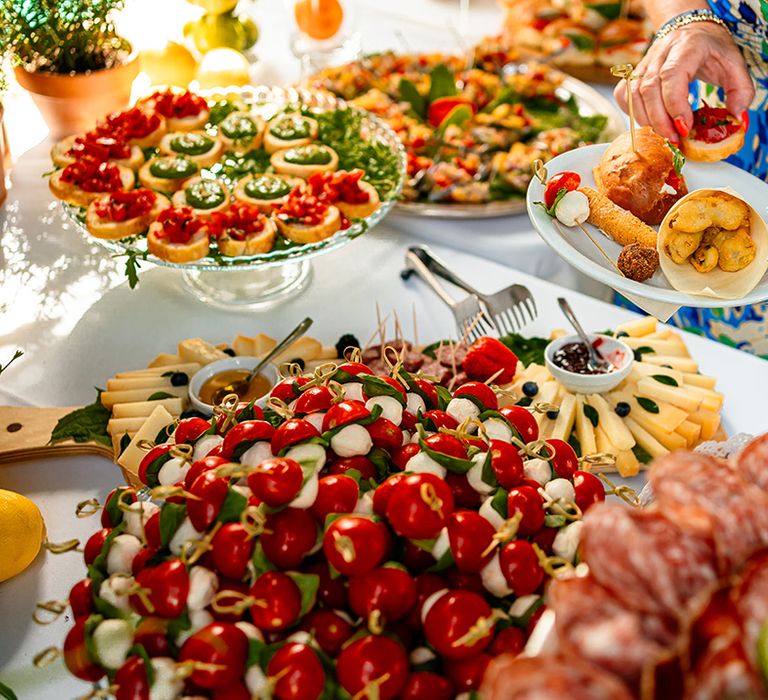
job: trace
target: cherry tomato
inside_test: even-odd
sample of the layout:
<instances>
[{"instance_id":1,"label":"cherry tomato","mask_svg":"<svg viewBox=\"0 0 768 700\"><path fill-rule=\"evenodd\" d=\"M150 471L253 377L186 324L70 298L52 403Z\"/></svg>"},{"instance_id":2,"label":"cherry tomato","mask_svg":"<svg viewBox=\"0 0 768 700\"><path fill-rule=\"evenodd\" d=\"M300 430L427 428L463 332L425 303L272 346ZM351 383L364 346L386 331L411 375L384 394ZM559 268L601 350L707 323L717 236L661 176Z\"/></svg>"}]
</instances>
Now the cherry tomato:
<instances>
[{"instance_id":1,"label":"cherry tomato","mask_svg":"<svg viewBox=\"0 0 768 700\"><path fill-rule=\"evenodd\" d=\"M519 627L507 627L497 633L487 651L494 657L504 653L509 653L517 656L523 651L526 641L525 633Z\"/></svg>"},{"instance_id":2,"label":"cherry tomato","mask_svg":"<svg viewBox=\"0 0 768 700\"><path fill-rule=\"evenodd\" d=\"M256 600L250 607L251 616L255 625L264 632L271 632L280 631L292 626L298 620L301 610L301 592L295 582L287 574L277 571L267 571L257 578L248 594Z\"/></svg>"},{"instance_id":3,"label":"cherry tomato","mask_svg":"<svg viewBox=\"0 0 768 700\"><path fill-rule=\"evenodd\" d=\"M463 572L453 567L446 570L445 575L445 581L449 588L454 589L460 589L474 592L480 595L485 596L487 592L484 585L481 577L479 573L475 573Z\"/></svg>"},{"instance_id":4,"label":"cherry tomato","mask_svg":"<svg viewBox=\"0 0 768 700\"><path fill-rule=\"evenodd\" d=\"M363 374L368 375L372 374L370 367L364 364L356 362L346 362L339 365L333 379L341 383L345 383L351 380L342 376L337 378L338 374L343 373L347 375L351 378L356 378Z\"/></svg>"},{"instance_id":5,"label":"cherry tomato","mask_svg":"<svg viewBox=\"0 0 768 700\"><path fill-rule=\"evenodd\" d=\"M401 644L387 636L368 635L358 639L344 647L337 658L336 674L340 686L348 693L359 698L378 698L378 700L391 700L399 695L407 681L409 665L407 654Z\"/></svg>"},{"instance_id":6,"label":"cherry tomato","mask_svg":"<svg viewBox=\"0 0 768 700\"><path fill-rule=\"evenodd\" d=\"M422 418L431 421L436 430L440 428L444 428L454 430L458 427L458 421L449 414L444 411L435 409L427 411L423 414Z\"/></svg>"},{"instance_id":7,"label":"cherry tomato","mask_svg":"<svg viewBox=\"0 0 768 700\"><path fill-rule=\"evenodd\" d=\"M456 566L461 571L471 573L477 573L490 561L494 553L492 545L496 530L493 525L476 511L462 510L453 513L448 520L447 527L451 552Z\"/></svg>"},{"instance_id":8,"label":"cherry tomato","mask_svg":"<svg viewBox=\"0 0 768 700\"><path fill-rule=\"evenodd\" d=\"M436 409L439 404L439 397L435 385L421 378L414 378L414 382L419 391L419 393L427 405L427 409Z\"/></svg>"},{"instance_id":9,"label":"cherry tomato","mask_svg":"<svg viewBox=\"0 0 768 700\"><path fill-rule=\"evenodd\" d=\"M182 663L186 661L199 662L207 666L194 670L191 676L192 682L205 689L223 688L234 684L243 675L248 654L249 643L247 637L235 624L227 622L214 622L194 633L184 642L179 653L179 659Z\"/></svg>"},{"instance_id":10,"label":"cherry tomato","mask_svg":"<svg viewBox=\"0 0 768 700\"><path fill-rule=\"evenodd\" d=\"M230 412L221 414L216 421L216 434L223 435L238 423L250 420L263 420L263 412L261 408L250 403L241 401L235 406L233 416ZM215 449L221 449L218 445Z\"/></svg>"},{"instance_id":11,"label":"cherry tomato","mask_svg":"<svg viewBox=\"0 0 768 700\"><path fill-rule=\"evenodd\" d=\"M541 567L536 553L531 544L525 540L513 540L508 542L501 548L499 561L502 572L509 586L517 597L530 594L536 591L544 580L544 571Z\"/></svg>"},{"instance_id":12,"label":"cherry tomato","mask_svg":"<svg viewBox=\"0 0 768 700\"><path fill-rule=\"evenodd\" d=\"M160 550L163 547L160 528L160 522L161 510L156 511L149 517L144 526L144 534L148 546L156 550Z\"/></svg>"},{"instance_id":13,"label":"cherry tomato","mask_svg":"<svg viewBox=\"0 0 768 700\"><path fill-rule=\"evenodd\" d=\"M101 523L103 528L114 528L122 522L124 516L118 505L120 498L124 504L131 504L135 502L136 498L135 490L129 487L119 487L112 490L106 497L101 515Z\"/></svg>"},{"instance_id":14,"label":"cherry tomato","mask_svg":"<svg viewBox=\"0 0 768 700\"><path fill-rule=\"evenodd\" d=\"M436 452L460 459L467 459L467 447L462 441L452 435L441 433L437 433L427 437L424 441L428 448Z\"/></svg>"},{"instance_id":15,"label":"cherry tomato","mask_svg":"<svg viewBox=\"0 0 768 700\"><path fill-rule=\"evenodd\" d=\"M403 434L400 428L391 421L383 417L379 417L376 421L365 427L370 435L374 446L387 451L390 455L401 448L403 440Z\"/></svg>"},{"instance_id":16,"label":"cherry tomato","mask_svg":"<svg viewBox=\"0 0 768 700\"><path fill-rule=\"evenodd\" d=\"M136 577L136 582L143 590L143 595L131 594L130 601L132 606L141 616L152 615L169 619L174 619L179 617L185 609L189 592L189 579L187 571L183 563L177 559L170 559L156 566L144 568Z\"/></svg>"},{"instance_id":17,"label":"cherry tomato","mask_svg":"<svg viewBox=\"0 0 768 700\"><path fill-rule=\"evenodd\" d=\"M278 455L284 450L289 447L320 436L320 434L314 426L306 420L293 418L284 423L275 431L271 441L271 445L273 454Z\"/></svg>"},{"instance_id":18,"label":"cherry tomato","mask_svg":"<svg viewBox=\"0 0 768 700\"><path fill-rule=\"evenodd\" d=\"M229 487L227 478L217 477L214 470L203 471L188 490L195 498L187 498L187 514L194 528L200 532L207 530L217 518L228 493Z\"/></svg>"},{"instance_id":19,"label":"cherry tomato","mask_svg":"<svg viewBox=\"0 0 768 700\"><path fill-rule=\"evenodd\" d=\"M143 617L139 623L134 634L134 640L136 644L141 644L145 649L150 657L163 657L172 655L171 644L167 634L168 620L158 617Z\"/></svg>"},{"instance_id":20,"label":"cherry tomato","mask_svg":"<svg viewBox=\"0 0 768 700\"><path fill-rule=\"evenodd\" d=\"M535 442L538 438L539 432L536 420L531 411L524 407L520 406L508 406L500 408L500 412L518 432L525 443Z\"/></svg>"},{"instance_id":21,"label":"cherry tomato","mask_svg":"<svg viewBox=\"0 0 768 700\"><path fill-rule=\"evenodd\" d=\"M288 404L301 396L300 386L301 387L311 381L306 377L287 377L276 384L270 392L270 396L278 399Z\"/></svg>"},{"instance_id":22,"label":"cherry tomato","mask_svg":"<svg viewBox=\"0 0 768 700\"><path fill-rule=\"evenodd\" d=\"M479 404L486 409L498 410L498 398L492 389L487 385L483 383L475 381L471 381L463 384L453 392L453 398L467 398Z\"/></svg>"},{"instance_id":23,"label":"cherry tomato","mask_svg":"<svg viewBox=\"0 0 768 700\"><path fill-rule=\"evenodd\" d=\"M416 430L416 426L418 422L417 418L414 414L407 410L403 410L400 426L401 430L406 430L412 433Z\"/></svg>"},{"instance_id":24,"label":"cherry tomato","mask_svg":"<svg viewBox=\"0 0 768 700\"><path fill-rule=\"evenodd\" d=\"M461 367L470 379L480 382L485 382L494 377L493 384L504 385L513 381L518 363L518 358L509 348L496 338L484 336L474 342L467 352Z\"/></svg>"},{"instance_id":25,"label":"cherry tomato","mask_svg":"<svg viewBox=\"0 0 768 700\"><path fill-rule=\"evenodd\" d=\"M550 460L554 471L559 477L570 480L572 479L575 473L579 468L578 458L573 448L566 442L562 440L552 438L546 440L550 453L554 453Z\"/></svg>"},{"instance_id":26,"label":"cherry tomato","mask_svg":"<svg viewBox=\"0 0 768 700\"><path fill-rule=\"evenodd\" d=\"M448 472L445 477L445 481L450 488L454 498L455 507L470 508L478 508L481 502L480 494L472 487L467 478L466 474L452 472Z\"/></svg>"},{"instance_id":27,"label":"cherry tomato","mask_svg":"<svg viewBox=\"0 0 768 700\"><path fill-rule=\"evenodd\" d=\"M218 688L213 690L212 696L212 700L252 700L252 695L245 684L241 681L237 681L234 685L228 686L224 688Z\"/></svg>"},{"instance_id":28,"label":"cherry tomato","mask_svg":"<svg viewBox=\"0 0 768 700\"><path fill-rule=\"evenodd\" d=\"M403 473L397 473L390 476L375 489L372 502L373 512L382 517L385 516L388 503L394 489L407 475Z\"/></svg>"},{"instance_id":29,"label":"cherry tomato","mask_svg":"<svg viewBox=\"0 0 768 700\"><path fill-rule=\"evenodd\" d=\"M494 625L491 621L492 609L483 596L473 592L462 590L450 590L436 600L426 614L423 625L427 641L440 654L447 659L467 659L483 651L492 639Z\"/></svg>"},{"instance_id":30,"label":"cherry tomato","mask_svg":"<svg viewBox=\"0 0 768 700\"><path fill-rule=\"evenodd\" d=\"M131 562L131 573L135 576L141 571L146 568L151 560L158 556L158 550L150 547L145 547L138 552Z\"/></svg>"},{"instance_id":31,"label":"cherry tomato","mask_svg":"<svg viewBox=\"0 0 768 700\"><path fill-rule=\"evenodd\" d=\"M87 578L75 583L70 591L68 599L74 618L76 619L89 614L93 611L93 588L91 579Z\"/></svg>"},{"instance_id":32,"label":"cherry tomato","mask_svg":"<svg viewBox=\"0 0 768 700\"><path fill-rule=\"evenodd\" d=\"M270 514L266 519L265 530L260 539L265 554L270 561L281 569L295 569L316 545L317 541L317 524L309 511L295 508L287 508L282 511Z\"/></svg>"},{"instance_id":33,"label":"cherry tomato","mask_svg":"<svg viewBox=\"0 0 768 700\"><path fill-rule=\"evenodd\" d=\"M325 412L331 407L334 397L330 390L325 386L314 386L302 392L295 402L292 408L295 414L299 416L317 412Z\"/></svg>"},{"instance_id":34,"label":"cherry tomato","mask_svg":"<svg viewBox=\"0 0 768 700\"><path fill-rule=\"evenodd\" d=\"M329 609L315 608L302 619L301 629L311 633L323 651L332 656L336 656L345 642L352 636L354 630L351 624L338 613Z\"/></svg>"},{"instance_id":35,"label":"cherry tomato","mask_svg":"<svg viewBox=\"0 0 768 700\"><path fill-rule=\"evenodd\" d=\"M545 514L542 497L532 486L522 485L511 488L508 497L508 518L512 517L519 511L522 515L518 528L518 534L522 536L532 535L538 531L544 523Z\"/></svg>"},{"instance_id":36,"label":"cherry tomato","mask_svg":"<svg viewBox=\"0 0 768 700\"><path fill-rule=\"evenodd\" d=\"M327 516L332 513L352 513L357 505L359 494L359 486L353 478L342 474L331 474L318 479L318 492L315 501L309 509L311 513L320 523L324 524Z\"/></svg>"},{"instance_id":37,"label":"cherry tomato","mask_svg":"<svg viewBox=\"0 0 768 700\"><path fill-rule=\"evenodd\" d=\"M551 208L554 204L560 190L573 191L579 188L581 184L581 176L575 172L565 171L552 176L546 183L544 195L544 203L547 208Z\"/></svg>"},{"instance_id":38,"label":"cherry tomato","mask_svg":"<svg viewBox=\"0 0 768 700\"><path fill-rule=\"evenodd\" d=\"M357 615L366 619L377 612L388 622L399 620L407 614L416 602L417 596L416 582L406 570L393 565L383 565L364 574L350 577L348 586L349 606Z\"/></svg>"},{"instance_id":39,"label":"cherry tomato","mask_svg":"<svg viewBox=\"0 0 768 700\"><path fill-rule=\"evenodd\" d=\"M143 658L139 656L132 656L127 659L117 671L114 678L115 690L115 700L149 700L150 694L150 686Z\"/></svg>"},{"instance_id":40,"label":"cherry tomato","mask_svg":"<svg viewBox=\"0 0 768 700\"><path fill-rule=\"evenodd\" d=\"M410 459L421 451L419 445L416 443L409 443L392 452L392 463L395 468L401 471L405 469L407 464Z\"/></svg>"},{"instance_id":41,"label":"cherry tomato","mask_svg":"<svg viewBox=\"0 0 768 700\"><path fill-rule=\"evenodd\" d=\"M304 477L301 465L297 461L287 458L273 458L264 461L257 467L257 471L251 472L248 477L248 485L256 496L270 507L277 508L288 504L297 496L303 485Z\"/></svg>"},{"instance_id":42,"label":"cherry tomato","mask_svg":"<svg viewBox=\"0 0 768 700\"><path fill-rule=\"evenodd\" d=\"M228 431L221 446L220 456L229 460L237 460L255 443L261 441L272 441L276 433L275 428L268 422L261 420L248 420L237 424Z\"/></svg>"},{"instance_id":43,"label":"cherry tomato","mask_svg":"<svg viewBox=\"0 0 768 700\"><path fill-rule=\"evenodd\" d=\"M253 553L254 541L252 537L241 523L237 522L225 523L216 533L211 542L211 553L213 567L225 577L237 580L242 579L245 575Z\"/></svg>"},{"instance_id":44,"label":"cherry tomato","mask_svg":"<svg viewBox=\"0 0 768 700\"><path fill-rule=\"evenodd\" d=\"M346 474L350 470L357 470L363 480L376 479L377 473L375 465L366 456L360 455L349 457L337 458L332 462L328 469L329 474L340 475Z\"/></svg>"},{"instance_id":45,"label":"cherry tomato","mask_svg":"<svg viewBox=\"0 0 768 700\"><path fill-rule=\"evenodd\" d=\"M277 679L272 694L278 700L317 700L323 693L325 682L325 671L316 653L307 645L295 642L286 644L276 651L269 661L267 668L267 673L270 678Z\"/></svg>"},{"instance_id":46,"label":"cherry tomato","mask_svg":"<svg viewBox=\"0 0 768 700\"><path fill-rule=\"evenodd\" d=\"M304 570L305 572L318 575L320 580L317 593L317 600L326 608L343 610L347 603L347 593L346 582L344 578L339 576L333 577L326 561L319 561L307 566Z\"/></svg>"},{"instance_id":47,"label":"cherry tomato","mask_svg":"<svg viewBox=\"0 0 768 700\"><path fill-rule=\"evenodd\" d=\"M445 525L454 508L454 500L450 488L443 480L431 473L407 474L395 487L387 504L386 514L391 526L399 535L412 539L430 539L436 537Z\"/></svg>"},{"instance_id":48,"label":"cherry tomato","mask_svg":"<svg viewBox=\"0 0 768 700\"><path fill-rule=\"evenodd\" d=\"M436 561L431 552L425 550L415 544L411 540L403 539L398 543L401 548L401 562L411 571L416 572L425 570L435 565Z\"/></svg>"},{"instance_id":49,"label":"cherry tomato","mask_svg":"<svg viewBox=\"0 0 768 700\"><path fill-rule=\"evenodd\" d=\"M157 475L162 465L173 457L169 451L176 446L172 444L160 444L150 449L143 457L139 467L138 476L140 481L147 486L152 487L159 485Z\"/></svg>"},{"instance_id":50,"label":"cherry tomato","mask_svg":"<svg viewBox=\"0 0 768 700\"><path fill-rule=\"evenodd\" d=\"M97 557L100 555L104 547L106 539L111 532L111 528L104 528L91 535L91 536L86 543L84 549L84 559L86 566L92 565Z\"/></svg>"},{"instance_id":51,"label":"cherry tomato","mask_svg":"<svg viewBox=\"0 0 768 700\"><path fill-rule=\"evenodd\" d=\"M491 464L497 480L502 488L508 490L514 486L522 483L525 477L523 460L518 451L518 447L500 440L490 440Z\"/></svg>"},{"instance_id":52,"label":"cherry tomato","mask_svg":"<svg viewBox=\"0 0 768 700\"><path fill-rule=\"evenodd\" d=\"M434 573L427 572L416 575L415 579L417 590L417 599L416 603L409 614L407 620L408 625L413 629L420 630L422 626L422 607L428 598L438 591L447 589L448 587L444 578Z\"/></svg>"},{"instance_id":53,"label":"cherry tomato","mask_svg":"<svg viewBox=\"0 0 768 700\"><path fill-rule=\"evenodd\" d=\"M575 502L582 512L585 512L594 504L605 500L605 490L602 482L599 478L588 472L577 470L573 477L573 482L575 493Z\"/></svg>"},{"instance_id":54,"label":"cherry tomato","mask_svg":"<svg viewBox=\"0 0 768 700\"><path fill-rule=\"evenodd\" d=\"M453 700L455 693L452 683L445 677L429 671L416 671L409 674L405 687L400 696L400 700Z\"/></svg>"},{"instance_id":55,"label":"cherry tomato","mask_svg":"<svg viewBox=\"0 0 768 700\"><path fill-rule=\"evenodd\" d=\"M249 585L242 581L235 581L218 575L217 601L223 606L231 606L242 601L243 597L248 595L249 591ZM237 622L242 619L242 614L238 612L222 612L209 608L210 612L217 621Z\"/></svg>"},{"instance_id":56,"label":"cherry tomato","mask_svg":"<svg viewBox=\"0 0 768 700\"><path fill-rule=\"evenodd\" d=\"M323 539L323 551L330 565L346 576L359 575L369 572L383 560L388 546L388 536L384 525L365 516L353 515L345 515L333 521L326 530Z\"/></svg>"},{"instance_id":57,"label":"cherry tomato","mask_svg":"<svg viewBox=\"0 0 768 700\"><path fill-rule=\"evenodd\" d=\"M189 417L191 418L182 419L178 424L174 433L174 440L176 444L194 443L199 438L207 431L211 428L211 423L200 417Z\"/></svg>"},{"instance_id":58,"label":"cherry tomato","mask_svg":"<svg viewBox=\"0 0 768 700\"><path fill-rule=\"evenodd\" d=\"M217 455L208 455L194 462L190 467L184 479L184 485L186 489L189 489L195 481L202 473L223 465L229 463L229 460Z\"/></svg>"},{"instance_id":59,"label":"cherry tomato","mask_svg":"<svg viewBox=\"0 0 768 700\"><path fill-rule=\"evenodd\" d=\"M90 655L85 639L85 625L88 618L82 617L75 621L75 625L66 636L63 648L64 661L69 671L79 679L90 682L96 682L104 676L104 670Z\"/></svg>"},{"instance_id":60,"label":"cherry tomato","mask_svg":"<svg viewBox=\"0 0 768 700\"><path fill-rule=\"evenodd\" d=\"M537 532L532 537L531 541L541 548L546 554L552 554L552 546L558 531L558 528L548 527L544 526Z\"/></svg>"},{"instance_id":61,"label":"cherry tomato","mask_svg":"<svg viewBox=\"0 0 768 700\"><path fill-rule=\"evenodd\" d=\"M479 689L482 679L487 668L492 659L490 654L484 652L466 659L453 660L449 663L445 664L445 671L458 692L467 692Z\"/></svg>"},{"instance_id":62,"label":"cherry tomato","mask_svg":"<svg viewBox=\"0 0 768 700\"><path fill-rule=\"evenodd\" d=\"M397 391L402 400L401 403L405 404L407 400L407 395L406 390L402 384L398 380L393 377L387 376L379 376L370 374L367 376L371 376L378 380L386 383L393 389ZM374 394L369 396L364 394L368 399L376 394ZM364 379L366 377L360 377Z\"/></svg>"},{"instance_id":63,"label":"cherry tomato","mask_svg":"<svg viewBox=\"0 0 768 700\"><path fill-rule=\"evenodd\" d=\"M342 426L357 422L370 416L370 412L361 401L349 400L345 400L334 405L325 413L322 426L323 432Z\"/></svg>"}]
</instances>

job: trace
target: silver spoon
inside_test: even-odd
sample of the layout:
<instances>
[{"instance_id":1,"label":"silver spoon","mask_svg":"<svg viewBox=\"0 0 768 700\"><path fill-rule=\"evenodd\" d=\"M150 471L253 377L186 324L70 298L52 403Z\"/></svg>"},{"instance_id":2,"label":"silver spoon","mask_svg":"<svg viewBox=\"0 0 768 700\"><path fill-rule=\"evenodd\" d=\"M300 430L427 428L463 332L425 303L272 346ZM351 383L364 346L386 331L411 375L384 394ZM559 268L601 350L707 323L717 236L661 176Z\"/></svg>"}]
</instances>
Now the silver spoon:
<instances>
[{"instance_id":1,"label":"silver spoon","mask_svg":"<svg viewBox=\"0 0 768 700\"><path fill-rule=\"evenodd\" d=\"M217 390L213 398L214 404L218 404L226 395L234 393L240 396L246 392L251 382L270 361L282 352L290 345L301 337L306 333L313 323L312 319L308 317L301 322L260 361L243 379L237 380Z\"/></svg>"},{"instance_id":2,"label":"silver spoon","mask_svg":"<svg viewBox=\"0 0 768 700\"><path fill-rule=\"evenodd\" d=\"M562 311L588 349L589 357L587 363L587 368L592 372L603 369L610 365L594 347L591 342L566 299L560 296L557 301Z\"/></svg>"}]
</instances>

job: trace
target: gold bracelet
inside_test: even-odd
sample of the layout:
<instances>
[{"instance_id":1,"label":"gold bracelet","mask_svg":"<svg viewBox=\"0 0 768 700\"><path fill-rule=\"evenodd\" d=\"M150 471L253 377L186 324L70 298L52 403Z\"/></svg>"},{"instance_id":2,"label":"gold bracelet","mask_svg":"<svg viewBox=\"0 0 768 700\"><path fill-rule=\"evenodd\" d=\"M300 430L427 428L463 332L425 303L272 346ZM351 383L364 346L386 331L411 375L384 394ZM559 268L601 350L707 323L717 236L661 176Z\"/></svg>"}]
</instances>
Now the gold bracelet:
<instances>
[{"instance_id":1,"label":"gold bracelet","mask_svg":"<svg viewBox=\"0 0 768 700\"><path fill-rule=\"evenodd\" d=\"M700 9L682 13L674 17L665 23L655 34L653 38L654 42L659 40L665 37L669 34L677 30L695 23L702 22L708 22L716 24L728 29L726 22L708 9Z\"/></svg>"}]
</instances>

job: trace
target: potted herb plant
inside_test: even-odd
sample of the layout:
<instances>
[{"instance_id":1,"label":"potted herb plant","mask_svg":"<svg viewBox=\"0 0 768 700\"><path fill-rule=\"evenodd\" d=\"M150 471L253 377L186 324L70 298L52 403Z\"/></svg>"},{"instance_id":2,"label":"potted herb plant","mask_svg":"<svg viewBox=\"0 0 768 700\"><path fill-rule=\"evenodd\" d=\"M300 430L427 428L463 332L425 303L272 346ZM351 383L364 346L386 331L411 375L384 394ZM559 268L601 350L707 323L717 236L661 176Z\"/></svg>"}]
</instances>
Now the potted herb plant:
<instances>
[{"instance_id":1,"label":"potted herb plant","mask_svg":"<svg viewBox=\"0 0 768 700\"><path fill-rule=\"evenodd\" d=\"M123 7L124 0L15 0L0 3L0 55L8 56L14 64L15 75L20 85L30 92L55 138L93 128L96 117L126 106L130 99L131 85L139 70L138 60L129 42L118 35L113 20L113 13Z\"/></svg>"}]
</instances>

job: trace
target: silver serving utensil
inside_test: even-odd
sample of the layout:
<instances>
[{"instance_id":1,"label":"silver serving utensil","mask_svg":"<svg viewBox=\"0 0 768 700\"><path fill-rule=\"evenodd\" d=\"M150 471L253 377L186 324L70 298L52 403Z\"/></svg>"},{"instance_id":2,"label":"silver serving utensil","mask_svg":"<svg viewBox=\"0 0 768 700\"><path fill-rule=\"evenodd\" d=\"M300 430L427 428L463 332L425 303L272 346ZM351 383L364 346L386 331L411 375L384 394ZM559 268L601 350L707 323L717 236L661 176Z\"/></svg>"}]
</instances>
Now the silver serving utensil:
<instances>
[{"instance_id":1,"label":"silver serving utensil","mask_svg":"<svg viewBox=\"0 0 768 700\"><path fill-rule=\"evenodd\" d=\"M578 320L569 304L565 298L559 297L557 301L562 311L588 349L589 357L587 364L588 369L593 372L606 367L610 365L600 354L594 346Z\"/></svg>"}]
</instances>

